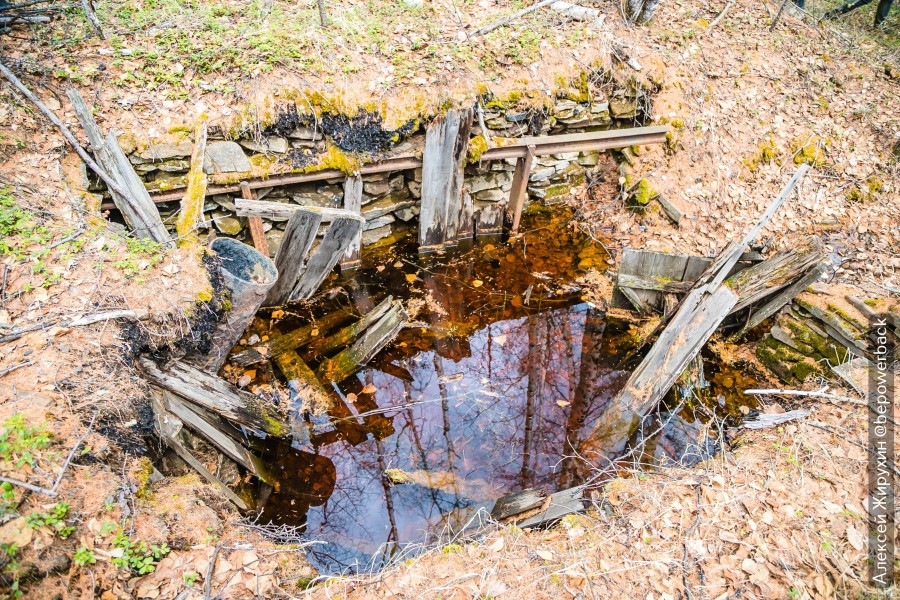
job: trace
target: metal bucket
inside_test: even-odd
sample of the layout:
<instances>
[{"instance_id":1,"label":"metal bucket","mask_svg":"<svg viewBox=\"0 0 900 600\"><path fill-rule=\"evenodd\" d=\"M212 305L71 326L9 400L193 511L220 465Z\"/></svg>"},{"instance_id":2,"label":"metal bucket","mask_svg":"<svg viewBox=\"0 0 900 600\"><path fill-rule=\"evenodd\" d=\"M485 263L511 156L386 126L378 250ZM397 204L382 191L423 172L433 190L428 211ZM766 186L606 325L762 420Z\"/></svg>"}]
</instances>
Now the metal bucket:
<instances>
[{"instance_id":1,"label":"metal bucket","mask_svg":"<svg viewBox=\"0 0 900 600\"><path fill-rule=\"evenodd\" d=\"M195 362L200 367L215 374L224 363L228 354L243 333L265 298L269 289L274 285L278 278L278 272L274 262L251 246L229 238L218 238L211 243L210 247L222 261L219 271L223 278L224 287L230 292L231 307L219 322L212 335L210 352Z\"/></svg>"}]
</instances>

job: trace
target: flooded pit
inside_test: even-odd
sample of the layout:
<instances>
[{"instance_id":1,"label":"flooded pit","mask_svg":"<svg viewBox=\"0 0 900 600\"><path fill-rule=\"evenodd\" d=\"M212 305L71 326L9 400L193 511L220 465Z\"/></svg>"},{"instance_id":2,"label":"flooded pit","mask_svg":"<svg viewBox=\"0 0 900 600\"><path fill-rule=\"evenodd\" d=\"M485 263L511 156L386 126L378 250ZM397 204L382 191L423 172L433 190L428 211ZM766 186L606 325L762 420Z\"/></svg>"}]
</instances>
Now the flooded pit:
<instances>
[{"instance_id":1,"label":"flooded pit","mask_svg":"<svg viewBox=\"0 0 900 600\"><path fill-rule=\"evenodd\" d=\"M261 446L278 490L262 484L253 490L261 510L259 522L303 526L307 538L326 542L310 548L309 560L324 573L338 573L380 567L403 545L436 540L465 509L529 487L551 492L578 484L590 475L590 465L575 456L582 440L629 375L619 365L636 344L629 324L608 320L603 310L584 301L578 280L590 269L605 269L609 258L603 247L576 229L570 210L560 207L526 213L521 236L510 244L493 237L439 254L419 256L411 236L389 247L365 252L363 266L348 277L330 279L312 304L295 306L256 318L244 338L284 333L338 312L351 319L367 311L389 295L404 301L412 323L361 372L336 386L335 406L325 415L307 417L309 432L288 443ZM738 386L737 375L706 364L709 400L681 407L676 416L660 413L669 426L643 451L643 461L701 460L714 444L704 438L702 420L693 413L737 414L737 403L725 401ZM252 366L253 385L285 385L274 363ZM301 356L314 368L324 358L301 348ZM247 371L226 365L226 374L233 379ZM658 422L647 422L646 432L657 430Z\"/></svg>"}]
</instances>

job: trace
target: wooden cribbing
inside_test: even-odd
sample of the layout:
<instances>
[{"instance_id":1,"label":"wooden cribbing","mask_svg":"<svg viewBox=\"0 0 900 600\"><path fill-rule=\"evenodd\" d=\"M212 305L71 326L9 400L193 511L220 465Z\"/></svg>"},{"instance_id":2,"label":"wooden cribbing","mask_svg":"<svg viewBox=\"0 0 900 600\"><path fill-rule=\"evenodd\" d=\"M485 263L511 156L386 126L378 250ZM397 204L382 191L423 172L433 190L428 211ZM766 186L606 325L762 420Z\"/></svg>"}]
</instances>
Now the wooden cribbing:
<instances>
[{"instance_id":1,"label":"wooden cribbing","mask_svg":"<svg viewBox=\"0 0 900 600\"><path fill-rule=\"evenodd\" d=\"M318 378L324 381L340 382L358 371L392 340L407 323L407 314L399 302L392 305L390 309L351 346L342 351L335 356L322 362L317 371Z\"/></svg>"},{"instance_id":2,"label":"wooden cribbing","mask_svg":"<svg viewBox=\"0 0 900 600\"><path fill-rule=\"evenodd\" d=\"M347 178L344 183L344 189L343 208L348 211L357 215L361 215L363 184L360 174L356 174ZM346 251L340 262L341 270L359 268L362 237L362 231L359 231L355 236L348 246Z\"/></svg>"},{"instance_id":3,"label":"wooden cribbing","mask_svg":"<svg viewBox=\"0 0 900 600\"><path fill-rule=\"evenodd\" d=\"M196 230L202 218L208 181L204 166L206 155L207 131L207 118L205 114L200 114L197 119L194 131L194 140L189 171L187 177L187 187L181 202L181 207L176 222L176 232L180 244L188 244L197 242Z\"/></svg>"},{"instance_id":4,"label":"wooden cribbing","mask_svg":"<svg viewBox=\"0 0 900 600\"><path fill-rule=\"evenodd\" d=\"M310 257L299 279L290 295L290 300L304 300L310 298L329 274L361 231L365 221L361 216L349 214L337 218L331 223L322 240Z\"/></svg>"}]
</instances>

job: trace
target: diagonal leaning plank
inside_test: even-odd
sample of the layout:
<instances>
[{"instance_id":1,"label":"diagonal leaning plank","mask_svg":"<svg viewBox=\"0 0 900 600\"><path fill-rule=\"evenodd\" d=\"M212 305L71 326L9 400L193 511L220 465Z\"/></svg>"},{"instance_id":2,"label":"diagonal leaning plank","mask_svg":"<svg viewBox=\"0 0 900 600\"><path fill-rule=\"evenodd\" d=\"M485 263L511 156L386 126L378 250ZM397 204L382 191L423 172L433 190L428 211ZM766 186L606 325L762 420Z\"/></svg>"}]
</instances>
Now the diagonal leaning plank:
<instances>
[{"instance_id":1,"label":"diagonal leaning plank","mask_svg":"<svg viewBox=\"0 0 900 600\"><path fill-rule=\"evenodd\" d=\"M339 261L362 228L366 221L360 216L348 214L334 219L327 230L323 239L317 248L313 251L299 280L290 295L290 300L302 300L310 298Z\"/></svg>"},{"instance_id":2,"label":"diagonal leaning plank","mask_svg":"<svg viewBox=\"0 0 900 600\"><path fill-rule=\"evenodd\" d=\"M271 306L283 304L287 301L294 286L303 271L306 257L315 239L316 233L322 219L322 214L317 211L301 208L292 214L286 227L284 236L275 258L275 265L280 276L269 292L262 305Z\"/></svg>"}]
</instances>

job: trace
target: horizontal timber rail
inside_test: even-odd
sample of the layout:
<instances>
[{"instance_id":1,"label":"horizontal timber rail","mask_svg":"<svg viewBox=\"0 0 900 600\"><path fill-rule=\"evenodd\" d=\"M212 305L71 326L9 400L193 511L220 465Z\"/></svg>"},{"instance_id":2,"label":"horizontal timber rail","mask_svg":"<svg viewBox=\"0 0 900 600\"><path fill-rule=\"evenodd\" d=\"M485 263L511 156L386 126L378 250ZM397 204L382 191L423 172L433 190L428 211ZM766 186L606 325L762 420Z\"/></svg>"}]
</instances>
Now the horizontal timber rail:
<instances>
[{"instance_id":1,"label":"horizontal timber rail","mask_svg":"<svg viewBox=\"0 0 900 600\"><path fill-rule=\"evenodd\" d=\"M480 157L481 161L524 158L532 146L534 156L615 149L664 142L666 134L670 129L666 126L644 127L558 135L518 138L511 144L486 150ZM249 189L260 189L333 179L343 179L347 175L343 172L333 168L307 173L284 174L248 180ZM409 154L363 165L359 169L360 175L415 169L422 166L422 159ZM184 194L184 188L177 188L171 191L151 193L152 199L156 204L181 200ZM206 194L210 196L241 192L241 183L208 186ZM102 209L116 208L112 203L104 203Z\"/></svg>"}]
</instances>

